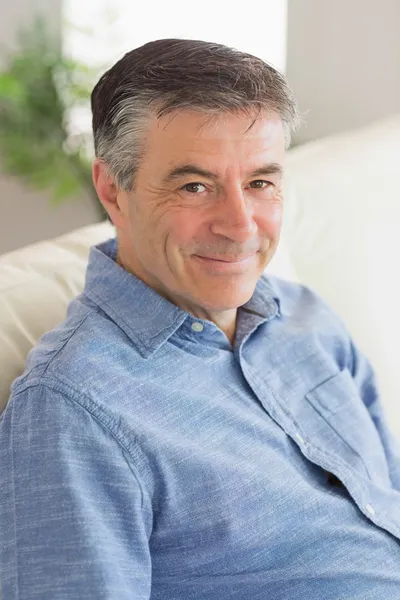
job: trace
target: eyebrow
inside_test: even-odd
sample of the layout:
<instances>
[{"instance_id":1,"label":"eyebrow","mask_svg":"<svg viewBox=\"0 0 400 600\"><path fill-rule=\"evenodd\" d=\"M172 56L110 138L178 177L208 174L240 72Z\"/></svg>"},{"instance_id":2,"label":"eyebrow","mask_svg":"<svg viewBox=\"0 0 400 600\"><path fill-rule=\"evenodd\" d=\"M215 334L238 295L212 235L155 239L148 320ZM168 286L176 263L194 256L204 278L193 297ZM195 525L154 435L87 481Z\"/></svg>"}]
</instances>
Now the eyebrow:
<instances>
[{"instance_id":1,"label":"eyebrow","mask_svg":"<svg viewBox=\"0 0 400 600\"><path fill-rule=\"evenodd\" d=\"M186 175L197 175L214 180L218 179L218 175L210 171L201 168L194 164L184 164L174 168L165 175L164 180L166 182L171 182L180 178ZM274 175L283 176L283 167L278 163L268 163L252 171L249 175L251 177Z\"/></svg>"}]
</instances>

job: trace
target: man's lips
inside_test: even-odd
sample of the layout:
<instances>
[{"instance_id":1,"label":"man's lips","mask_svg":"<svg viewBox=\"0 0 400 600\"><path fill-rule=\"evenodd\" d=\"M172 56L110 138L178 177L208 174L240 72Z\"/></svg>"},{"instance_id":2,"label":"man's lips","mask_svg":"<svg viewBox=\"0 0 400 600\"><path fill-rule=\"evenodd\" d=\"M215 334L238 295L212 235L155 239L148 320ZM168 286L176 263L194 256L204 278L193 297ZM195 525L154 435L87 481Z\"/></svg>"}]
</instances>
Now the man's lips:
<instances>
[{"instance_id":1,"label":"man's lips","mask_svg":"<svg viewBox=\"0 0 400 600\"><path fill-rule=\"evenodd\" d=\"M224 274L237 275L245 273L253 266L257 253L252 253L254 254L238 257L207 256L193 255L193 259L200 267L210 274L215 275L219 274L220 275Z\"/></svg>"},{"instance_id":2,"label":"man's lips","mask_svg":"<svg viewBox=\"0 0 400 600\"><path fill-rule=\"evenodd\" d=\"M250 254L238 257L226 256L221 257L221 256L198 255L196 255L200 258L211 260L215 260L215 261L232 263L241 262L255 255L255 253Z\"/></svg>"}]
</instances>

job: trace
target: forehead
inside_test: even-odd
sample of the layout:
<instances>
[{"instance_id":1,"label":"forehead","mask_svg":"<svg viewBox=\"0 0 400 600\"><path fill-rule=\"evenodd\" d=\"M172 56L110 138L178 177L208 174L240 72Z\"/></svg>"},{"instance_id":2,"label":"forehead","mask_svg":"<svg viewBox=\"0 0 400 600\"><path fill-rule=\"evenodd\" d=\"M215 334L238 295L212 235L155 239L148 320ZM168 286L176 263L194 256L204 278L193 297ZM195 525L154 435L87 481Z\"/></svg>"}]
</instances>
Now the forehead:
<instances>
[{"instance_id":1,"label":"forehead","mask_svg":"<svg viewBox=\"0 0 400 600\"><path fill-rule=\"evenodd\" d=\"M195 111L184 110L166 115L159 119L154 118L151 122L147 138L147 155L152 154L154 158L163 158L170 163L187 156L194 158L222 156L227 158L231 155L242 160L258 154L268 157L276 161L283 160L285 149L284 131L281 119L276 115L259 115L258 118L241 113L236 114L226 113L218 115L208 115Z\"/></svg>"}]
</instances>

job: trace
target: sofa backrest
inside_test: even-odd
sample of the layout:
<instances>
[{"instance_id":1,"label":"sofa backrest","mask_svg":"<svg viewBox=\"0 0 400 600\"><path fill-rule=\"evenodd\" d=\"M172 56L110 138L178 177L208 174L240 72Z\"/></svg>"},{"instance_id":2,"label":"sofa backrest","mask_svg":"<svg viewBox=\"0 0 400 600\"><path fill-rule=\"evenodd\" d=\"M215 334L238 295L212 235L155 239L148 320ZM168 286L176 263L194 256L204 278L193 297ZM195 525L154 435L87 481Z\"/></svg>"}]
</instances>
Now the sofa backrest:
<instances>
[{"instance_id":1,"label":"sofa backrest","mask_svg":"<svg viewBox=\"0 0 400 600\"><path fill-rule=\"evenodd\" d=\"M400 389L398 344L400 339L400 289L399 270L400 248L400 113L364 127L293 148L289 153L286 175L289 186L287 199L286 242L295 270L300 280L321 294L342 318L356 343L372 362L376 372L389 423L400 437Z\"/></svg>"}]
</instances>

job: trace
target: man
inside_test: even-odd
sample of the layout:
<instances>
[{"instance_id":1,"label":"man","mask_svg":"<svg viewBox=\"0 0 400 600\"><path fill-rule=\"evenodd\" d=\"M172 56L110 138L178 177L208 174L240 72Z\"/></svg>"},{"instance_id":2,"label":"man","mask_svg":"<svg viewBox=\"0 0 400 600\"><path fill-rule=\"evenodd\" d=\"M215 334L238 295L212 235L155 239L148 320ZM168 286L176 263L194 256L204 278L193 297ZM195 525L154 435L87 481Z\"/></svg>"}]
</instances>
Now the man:
<instances>
[{"instance_id":1,"label":"man","mask_svg":"<svg viewBox=\"0 0 400 600\"><path fill-rule=\"evenodd\" d=\"M1 421L1 555L3 598L152 600L299 599L400 599L400 452L385 423L373 372L334 313L310 289L263 274L279 242L283 206L282 183L285 150L297 120L295 104L284 77L262 60L215 43L169 39L152 42L127 54L100 79L92 94L95 152L93 179L99 197L116 227L117 238L91 249L84 292L70 304L65 322L44 336L29 356L24 374L13 383L11 398Z\"/></svg>"}]
</instances>

